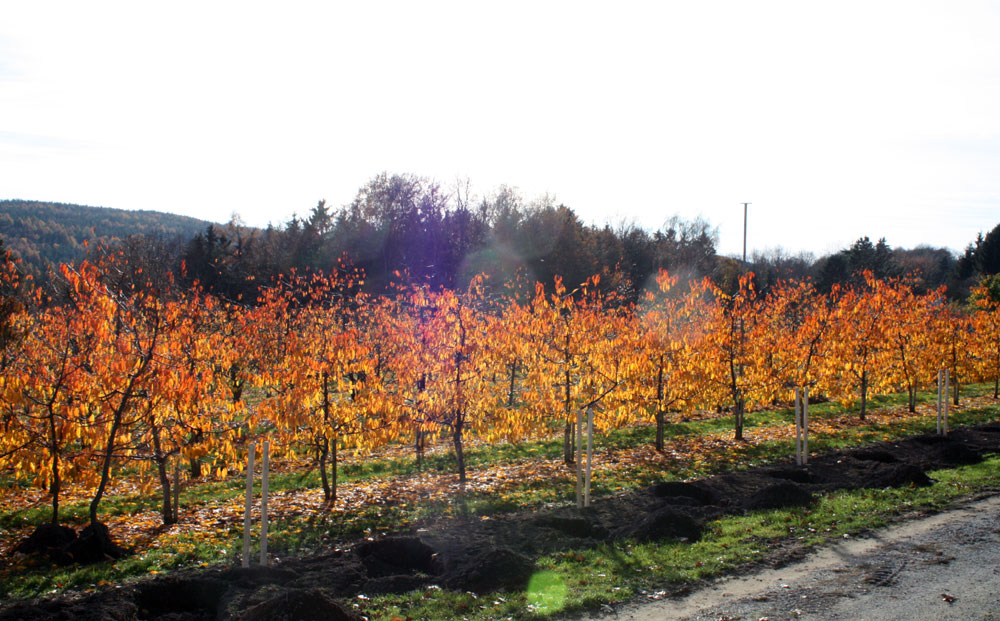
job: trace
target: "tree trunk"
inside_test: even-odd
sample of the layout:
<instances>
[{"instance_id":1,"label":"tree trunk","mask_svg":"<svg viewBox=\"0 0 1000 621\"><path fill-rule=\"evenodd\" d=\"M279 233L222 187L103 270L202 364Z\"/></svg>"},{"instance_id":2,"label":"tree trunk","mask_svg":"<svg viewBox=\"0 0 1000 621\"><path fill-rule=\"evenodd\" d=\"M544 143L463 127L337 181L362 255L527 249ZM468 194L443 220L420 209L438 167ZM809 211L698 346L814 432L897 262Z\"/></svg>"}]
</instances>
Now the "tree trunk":
<instances>
[{"instance_id":1,"label":"tree trunk","mask_svg":"<svg viewBox=\"0 0 1000 621\"><path fill-rule=\"evenodd\" d=\"M997 343L996 361L997 375L993 379L993 399L1000 399L1000 343Z\"/></svg>"},{"instance_id":2,"label":"tree trunk","mask_svg":"<svg viewBox=\"0 0 1000 621\"><path fill-rule=\"evenodd\" d=\"M744 412L745 404L743 398L739 398L735 401L734 408L734 415L735 437L735 441L743 441L744 437L743 433L744 427Z\"/></svg>"},{"instance_id":3,"label":"tree trunk","mask_svg":"<svg viewBox=\"0 0 1000 621\"><path fill-rule=\"evenodd\" d=\"M330 408L328 373L323 370L322 377L322 384L323 402L322 402L324 434L320 443L321 451L321 459L320 468L323 485L325 501L332 502L335 498L335 490L332 490L326 475L325 463L329 453L330 441L325 435L326 430L330 424L330 416L329 412ZM334 461L333 468L335 472L336 466Z\"/></svg>"},{"instance_id":4,"label":"tree trunk","mask_svg":"<svg viewBox=\"0 0 1000 621\"><path fill-rule=\"evenodd\" d=\"M173 488L173 515L174 523L179 522L180 492L181 492L180 471L179 458L175 458L173 463L174 467Z\"/></svg>"},{"instance_id":5,"label":"tree trunk","mask_svg":"<svg viewBox=\"0 0 1000 621\"><path fill-rule=\"evenodd\" d=\"M568 465L574 464L576 446L575 442L574 423L570 422L567 422L564 429L564 463Z\"/></svg>"},{"instance_id":6,"label":"tree trunk","mask_svg":"<svg viewBox=\"0 0 1000 621\"><path fill-rule=\"evenodd\" d=\"M59 515L59 496L61 489L61 480L59 470L59 450L58 433L55 426L54 415L50 410L48 418L49 426L49 446L51 454L51 469L52 475L49 492L50 491L52 506L52 516L51 521L53 525L58 525Z\"/></svg>"},{"instance_id":7,"label":"tree trunk","mask_svg":"<svg viewBox=\"0 0 1000 621\"><path fill-rule=\"evenodd\" d=\"M510 365L509 387L508 392L507 407L513 407L515 396L515 382L516 372L518 364L516 360Z\"/></svg>"},{"instance_id":8,"label":"tree trunk","mask_svg":"<svg viewBox=\"0 0 1000 621\"><path fill-rule=\"evenodd\" d=\"M742 397L742 391L739 385L739 380L742 375L742 371L736 363L736 358L735 353L730 352L729 362L730 372L730 392L733 403L735 438L736 441L743 441L743 413L744 401ZM742 323L741 321L741 337L742 335Z\"/></svg>"},{"instance_id":9,"label":"tree trunk","mask_svg":"<svg viewBox=\"0 0 1000 621\"><path fill-rule=\"evenodd\" d=\"M162 451L160 437L159 426L154 423L151 427L151 432L153 447L153 456L156 464L162 492L162 505L161 512L163 525L170 525L176 523L176 514L172 505L172 496L171 483L167 471L166 457Z\"/></svg>"},{"instance_id":10,"label":"tree trunk","mask_svg":"<svg viewBox=\"0 0 1000 621\"><path fill-rule=\"evenodd\" d=\"M959 404L959 377L957 365L957 357L958 357L956 344L952 343L952 374L954 381L954 390L953 405L957 407Z\"/></svg>"},{"instance_id":11,"label":"tree trunk","mask_svg":"<svg viewBox=\"0 0 1000 621\"><path fill-rule=\"evenodd\" d=\"M199 480L202 476L202 466L200 457L193 457L189 459L189 464L190 478L193 480Z\"/></svg>"},{"instance_id":12,"label":"tree trunk","mask_svg":"<svg viewBox=\"0 0 1000 621\"><path fill-rule=\"evenodd\" d=\"M337 498L338 474L338 465L337 442L336 436L330 443L331 471L331 487L330 501L335 502Z\"/></svg>"},{"instance_id":13,"label":"tree trunk","mask_svg":"<svg viewBox=\"0 0 1000 621\"><path fill-rule=\"evenodd\" d=\"M860 391L861 402L860 413L860 420L865 422L866 416L867 392L868 391L867 372L863 371L862 373Z\"/></svg>"},{"instance_id":14,"label":"tree trunk","mask_svg":"<svg viewBox=\"0 0 1000 621\"><path fill-rule=\"evenodd\" d=\"M61 484L60 478L58 472L58 456L54 455L53 458L53 473L54 471L53 479L50 485L50 489L52 509L51 523L54 525L58 525L59 515L59 496Z\"/></svg>"},{"instance_id":15,"label":"tree trunk","mask_svg":"<svg viewBox=\"0 0 1000 621\"><path fill-rule=\"evenodd\" d=\"M425 437L424 432L420 429L416 429L415 440L416 466L418 472L422 470L425 446Z\"/></svg>"},{"instance_id":16,"label":"tree trunk","mask_svg":"<svg viewBox=\"0 0 1000 621\"><path fill-rule=\"evenodd\" d=\"M664 412L658 409L656 413L656 427L655 450L661 453L665 452L665 419Z\"/></svg>"},{"instance_id":17,"label":"tree trunk","mask_svg":"<svg viewBox=\"0 0 1000 621\"><path fill-rule=\"evenodd\" d=\"M904 373L904 379L906 382L908 397L908 409L909 413L915 413L915 399L916 387L908 368L907 363L904 346L900 343L900 353L903 371Z\"/></svg>"},{"instance_id":18,"label":"tree trunk","mask_svg":"<svg viewBox=\"0 0 1000 621\"><path fill-rule=\"evenodd\" d=\"M326 469L326 465L328 454L328 440L324 437L317 439L318 467L321 478L321 483L324 495L324 500L329 502L331 498L331 492Z\"/></svg>"},{"instance_id":19,"label":"tree trunk","mask_svg":"<svg viewBox=\"0 0 1000 621\"><path fill-rule=\"evenodd\" d=\"M960 384L957 372L954 375L953 401L953 405L957 407L960 405Z\"/></svg>"},{"instance_id":20,"label":"tree trunk","mask_svg":"<svg viewBox=\"0 0 1000 621\"><path fill-rule=\"evenodd\" d=\"M665 451L664 442L664 413L662 409L662 405L664 393L664 375L663 370L664 356L661 354L659 358L659 363L657 379L657 401L655 418L656 420L656 427L655 450L661 453Z\"/></svg>"},{"instance_id":21,"label":"tree trunk","mask_svg":"<svg viewBox=\"0 0 1000 621\"><path fill-rule=\"evenodd\" d=\"M107 484L110 479L110 468L113 456L117 434L121 423L126 397L123 397L123 402L116 411L113 418L102 460L102 466L100 479L98 487L89 507L89 513L90 525L96 529L99 523L97 516L97 511L100 503L106 490ZM127 390L126 396L130 394L131 390Z\"/></svg>"},{"instance_id":22,"label":"tree trunk","mask_svg":"<svg viewBox=\"0 0 1000 621\"><path fill-rule=\"evenodd\" d=\"M461 420L458 420L454 428L453 439L453 443L455 448L457 465L459 473L459 478L460 486L464 489L466 482L466 472L464 459L462 430L463 426Z\"/></svg>"},{"instance_id":23,"label":"tree trunk","mask_svg":"<svg viewBox=\"0 0 1000 621\"><path fill-rule=\"evenodd\" d=\"M569 465L574 463L575 455L575 435L573 431L573 423L567 422L564 434L564 463ZM568 422L570 418L571 390L571 377L567 362L567 369L564 373L564 412Z\"/></svg>"},{"instance_id":24,"label":"tree trunk","mask_svg":"<svg viewBox=\"0 0 1000 621\"><path fill-rule=\"evenodd\" d=\"M415 438L416 465L418 472L422 470L424 456L425 440L423 430L418 427L416 431ZM416 387L418 395L425 391L427 375L423 373L417 383ZM418 409L418 425L420 424L419 419L422 418L422 414ZM422 345L427 345L425 344L422 339Z\"/></svg>"},{"instance_id":25,"label":"tree trunk","mask_svg":"<svg viewBox=\"0 0 1000 621\"><path fill-rule=\"evenodd\" d=\"M463 389L462 368L463 356L461 352L465 349L466 341L466 330L462 318L460 305L457 313L458 327L460 332L459 347L455 354L455 407L453 411L454 422L453 427L454 434L453 439L455 450L461 490L464 492L466 481L466 475L462 437L464 424L465 406Z\"/></svg>"}]
</instances>

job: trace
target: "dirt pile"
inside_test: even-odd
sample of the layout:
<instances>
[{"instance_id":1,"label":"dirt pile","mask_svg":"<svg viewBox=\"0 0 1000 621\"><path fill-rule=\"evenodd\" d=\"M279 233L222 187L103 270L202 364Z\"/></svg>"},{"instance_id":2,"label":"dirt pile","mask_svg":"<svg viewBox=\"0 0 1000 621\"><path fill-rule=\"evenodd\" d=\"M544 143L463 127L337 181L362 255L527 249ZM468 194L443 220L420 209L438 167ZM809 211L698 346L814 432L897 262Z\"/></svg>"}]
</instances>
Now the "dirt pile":
<instances>
[{"instance_id":1,"label":"dirt pile","mask_svg":"<svg viewBox=\"0 0 1000 621\"><path fill-rule=\"evenodd\" d=\"M13 553L39 556L54 564L65 565L76 563L84 565L122 558L130 554L130 551L117 545L113 540L108 528L103 524L89 525L80 531L79 535L70 527L46 523L38 526L28 537L12 549Z\"/></svg>"},{"instance_id":2,"label":"dirt pile","mask_svg":"<svg viewBox=\"0 0 1000 621\"><path fill-rule=\"evenodd\" d=\"M246 609L238 618L241 621L351 621L358 617L318 589L281 589L271 597Z\"/></svg>"},{"instance_id":3,"label":"dirt pile","mask_svg":"<svg viewBox=\"0 0 1000 621\"><path fill-rule=\"evenodd\" d=\"M406 591L434 585L477 593L525 587L539 556L617 539L697 541L705 523L722 515L812 503L815 495L838 489L879 488L930 484L926 470L979 461L984 454L1000 452L1000 424L954 430L947 438L921 436L818 456L806 467L786 463L733 472L691 482L667 481L597 499L583 511L567 506L484 517L472 516L428 521L412 532L340 544L339 548L285 561L278 567L187 571L76 599L65 596L48 601L16 603L0 610L0 620L69 618L98 619L355 619L352 609L338 602L364 595ZM40 551L62 546L67 532L49 529L20 551Z\"/></svg>"},{"instance_id":4,"label":"dirt pile","mask_svg":"<svg viewBox=\"0 0 1000 621\"><path fill-rule=\"evenodd\" d=\"M782 481L764 487L745 500L743 506L748 510L761 510L774 509L791 506L804 506L813 503L813 496L801 486L795 483L787 481Z\"/></svg>"}]
</instances>

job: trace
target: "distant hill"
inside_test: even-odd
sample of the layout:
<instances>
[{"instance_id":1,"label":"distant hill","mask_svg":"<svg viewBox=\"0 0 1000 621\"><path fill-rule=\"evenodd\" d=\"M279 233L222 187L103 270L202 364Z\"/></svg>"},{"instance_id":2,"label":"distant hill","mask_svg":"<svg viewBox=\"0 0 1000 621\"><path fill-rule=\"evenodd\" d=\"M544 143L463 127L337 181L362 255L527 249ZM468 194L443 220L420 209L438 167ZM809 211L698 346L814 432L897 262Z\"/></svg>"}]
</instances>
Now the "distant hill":
<instances>
[{"instance_id":1,"label":"distant hill","mask_svg":"<svg viewBox=\"0 0 1000 621\"><path fill-rule=\"evenodd\" d=\"M26 271L38 276L60 263L73 263L85 257L87 252L85 241L92 247L99 242L126 238L133 235L155 236L167 240L179 238L185 242L199 232L204 231L209 222L190 217L152 211L131 211L119 209L21 200L0 200L0 236L5 247L15 252L25 264Z\"/></svg>"}]
</instances>

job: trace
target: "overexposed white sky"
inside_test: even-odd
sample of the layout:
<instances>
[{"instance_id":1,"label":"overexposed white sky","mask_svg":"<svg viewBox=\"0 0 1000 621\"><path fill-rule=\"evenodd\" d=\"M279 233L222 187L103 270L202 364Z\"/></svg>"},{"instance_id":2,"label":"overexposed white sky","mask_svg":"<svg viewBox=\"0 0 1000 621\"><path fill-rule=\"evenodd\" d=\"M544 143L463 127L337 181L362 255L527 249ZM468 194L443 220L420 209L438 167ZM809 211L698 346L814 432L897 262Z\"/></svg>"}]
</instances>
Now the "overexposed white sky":
<instances>
[{"instance_id":1,"label":"overexposed white sky","mask_svg":"<svg viewBox=\"0 0 1000 621\"><path fill-rule=\"evenodd\" d=\"M1000 7L998 2L581 2L534 2L7 2L0 5L0 197L167 211L222 222L237 212L248 225L280 224L325 199L335 207L348 203L367 180L383 171L429 176L447 187L464 178L482 195L502 184L518 187L528 200L547 192L591 223L632 221L654 230L672 215L704 217L719 228L721 253L741 252L744 201L751 201L748 247L830 252L866 235L903 247L925 244L959 249L1000 222Z\"/></svg>"}]
</instances>

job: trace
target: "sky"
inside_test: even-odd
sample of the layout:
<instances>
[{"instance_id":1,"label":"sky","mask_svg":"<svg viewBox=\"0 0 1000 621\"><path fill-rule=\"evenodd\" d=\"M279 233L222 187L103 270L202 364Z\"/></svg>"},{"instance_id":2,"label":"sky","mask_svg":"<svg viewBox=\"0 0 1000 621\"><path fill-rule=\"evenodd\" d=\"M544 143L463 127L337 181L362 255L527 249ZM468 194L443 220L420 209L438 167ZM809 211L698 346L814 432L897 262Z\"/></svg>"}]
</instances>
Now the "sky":
<instances>
[{"instance_id":1,"label":"sky","mask_svg":"<svg viewBox=\"0 0 1000 621\"><path fill-rule=\"evenodd\" d=\"M6 2L0 5L0 197L165 211L224 223L237 213L244 223L260 226L307 214L321 198L334 207L348 204L365 182L382 172L423 175L450 189L465 180L480 197L504 184L518 189L528 202L546 194L569 206L587 223L636 224L655 231L671 216L705 218L718 228L720 253L741 253L744 201L748 201L748 249L828 254L863 236L884 237L893 247L946 246L958 251L1000 220L1000 2L786 2L610 2L495 2Z\"/></svg>"}]
</instances>

